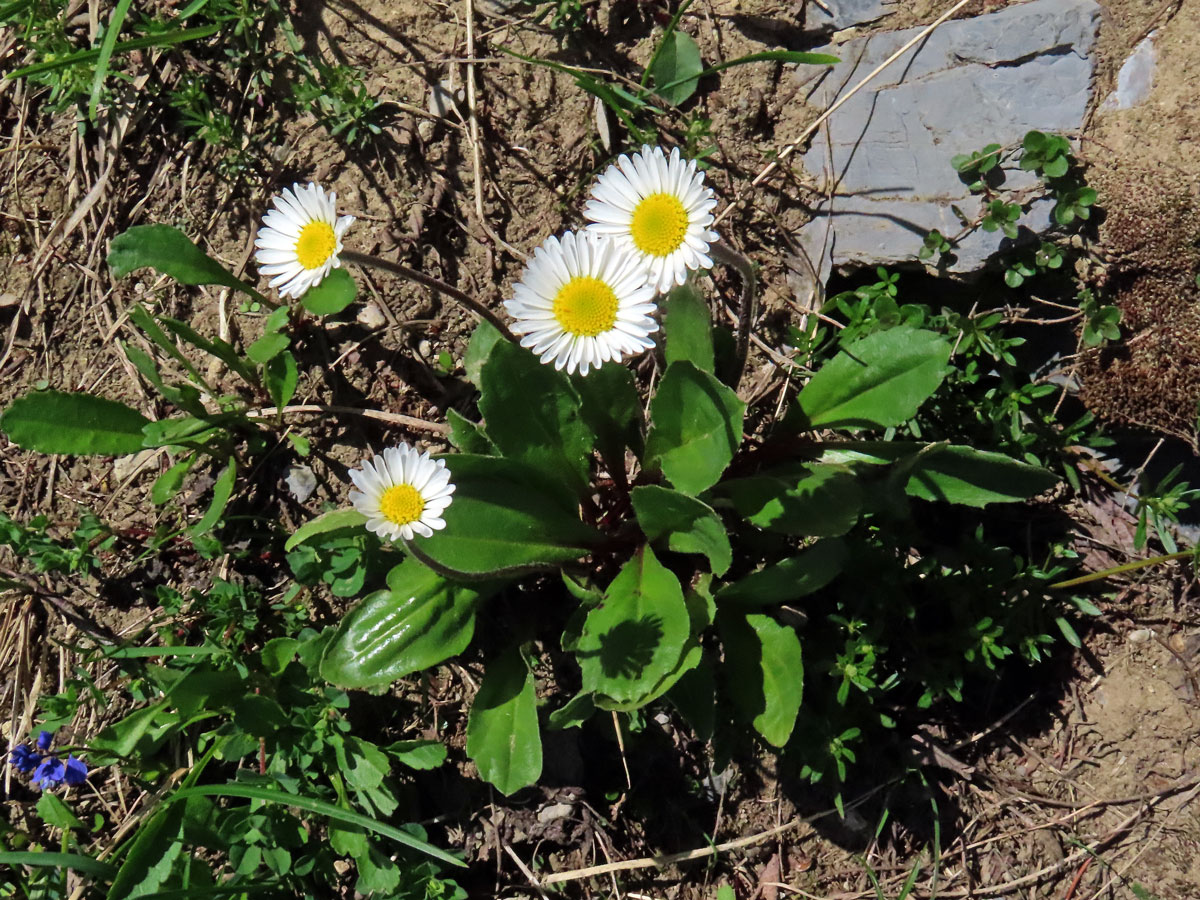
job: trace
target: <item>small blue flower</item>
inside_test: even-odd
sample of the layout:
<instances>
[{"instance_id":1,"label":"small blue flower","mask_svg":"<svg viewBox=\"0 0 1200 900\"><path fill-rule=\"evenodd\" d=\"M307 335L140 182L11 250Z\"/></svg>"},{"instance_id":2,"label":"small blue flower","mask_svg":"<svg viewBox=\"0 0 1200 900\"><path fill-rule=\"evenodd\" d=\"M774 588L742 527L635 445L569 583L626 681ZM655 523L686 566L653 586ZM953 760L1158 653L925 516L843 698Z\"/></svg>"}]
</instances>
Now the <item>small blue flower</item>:
<instances>
[{"instance_id":1,"label":"small blue flower","mask_svg":"<svg viewBox=\"0 0 1200 900\"><path fill-rule=\"evenodd\" d=\"M65 774L64 764L56 758L48 757L39 764L33 775L33 784L43 790L63 782Z\"/></svg>"},{"instance_id":2,"label":"small blue flower","mask_svg":"<svg viewBox=\"0 0 1200 900\"><path fill-rule=\"evenodd\" d=\"M87 778L88 774L88 769L85 763L72 755L67 758L65 765L64 781L69 787L83 783Z\"/></svg>"},{"instance_id":3,"label":"small blue flower","mask_svg":"<svg viewBox=\"0 0 1200 900\"><path fill-rule=\"evenodd\" d=\"M33 770L41 761L41 755L32 750L27 744L17 745L12 751L9 758L10 764L22 773L27 773Z\"/></svg>"},{"instance_id":4,"label":"small blue flower","mask_svg":"<svg viewBox=\"0 0 1200 900\"><path fill-rule=\"evenodd\" d=\"M41 751L45 752L50 748L53 738L52 732L42 730L39 735L36 742L37 748Z\"/></svg>"}]
</instances>

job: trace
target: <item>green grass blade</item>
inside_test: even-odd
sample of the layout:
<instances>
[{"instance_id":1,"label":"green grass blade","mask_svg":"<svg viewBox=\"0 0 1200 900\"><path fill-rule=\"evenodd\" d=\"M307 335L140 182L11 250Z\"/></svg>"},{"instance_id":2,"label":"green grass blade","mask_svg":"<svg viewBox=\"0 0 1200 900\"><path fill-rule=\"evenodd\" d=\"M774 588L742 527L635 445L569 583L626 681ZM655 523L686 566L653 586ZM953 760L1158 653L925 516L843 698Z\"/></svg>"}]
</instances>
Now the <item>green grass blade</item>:
<instances>
[{"instance_id":1,"label":"green grass blade","mask_svg":"<svg viewBox=\"0 0 1200 900\"><path fill-rule=\"evenodd\" d=\"M21 851L22 852L0 852L0 864L13 865L25 865L39 867L65 868L98 876L104 878L111 878L116 872L115 867L91 858L75 854L61 853Z\"/></svg>"},{"instance_id":2,"label":"green grass blade","mask_svg":"<svg viewBox=\"0 0 1200 900\"><path fill-rule=\"evenodd\" d=\"M101 90L108 74L110 62L117 38L127 16L132 0L119 0L108 25L101 45L91 88L88 106L88 120L95 121L97 107Z\"/></svg>"},{"instance_id":3,"label":"green grass blade","mask_svg":"<svg viewBox=\"0 0 1200 900\"><path fill-rule=\"evenodd\" d=\"M235 797L276 803L305 810L348 824L362 827L451 865L465 868L465 863L448 853L400 829L365 815L341 808L331 803L306 796L287 793L283 791L254 785L232 783L221 785L205 785L186 788L176 792L170 799L171 803L193 796Z\"/></svg>"},{"instance_id":4,"label":"green grass blade","mask_svg":"<svg viewBox=\"0 0 1200 900\"><path fill-rule=\"evenodd\" d=\"M115 648L103 654L105 658L114 659L153 658L162 657L189 657L218 655L227 651L223 648L211 646L144 647L137 646Z\"/></svg>"},{"instance_id":5,"label":"green grass blade","mask_svg":"<svg viewBox=\"0 0 1200 900\"><path fill-rule=\"evenodd\" d=\"M113 54L125 53L135 50L161 46L167 46L213 36L221 30L222 25L215 24L194 28L159 33L116 44L112 50ZM6 74L4 78L9 80L37 75L69 67L80 63L98 60L101 52L99 47L75 52L54 60L35 64L18 69Z\"/></svg>"},{"instance_id":6,"label":"green grass blade","mask_svg":"<svg viewBox=\"0 0 1200 900\"><path fill-rule=\"evenodd\" d=\"M283 895L288 895L280 881L254 884L201 886L155 892L138 895L138 900L198 900L205 897L230 896L257 894L274 890L284 891Z\"/></svg>"},{"instance_id":7,"label":"green grass blade","mask_svg":"<svg viewBox=\"0 0 1200 900\"><path fill-rule=\"evenodd\" d=\"M723 70L734 66L765 61L777 61L801 64L830 65L840 62L840 58L831 55L800 52L796 51L765 51L751 54L717 64L701 71L698 75L692 75L655 88L655 93L661 93L693 79L697 81Z\"/></svg>"}]
</instances>

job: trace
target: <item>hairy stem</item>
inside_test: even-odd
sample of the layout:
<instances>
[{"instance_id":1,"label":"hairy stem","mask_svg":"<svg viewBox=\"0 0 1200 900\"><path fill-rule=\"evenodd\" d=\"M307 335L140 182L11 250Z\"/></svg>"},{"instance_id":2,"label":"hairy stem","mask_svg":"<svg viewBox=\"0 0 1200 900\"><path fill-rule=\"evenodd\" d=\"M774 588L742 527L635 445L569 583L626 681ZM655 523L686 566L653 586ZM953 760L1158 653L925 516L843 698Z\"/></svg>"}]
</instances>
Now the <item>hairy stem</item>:
<instances>
[{"instance_id":1,"label":"hairy stem","mask_svg":"<svg viewBox=\"0 0 1200 900\"><path fill-rule=\"evenodd\" d=\"M733 382L735 388L740 381L747 361L751 330L757 310L757 279L754 267L750 260L724 242L717 242L710 245L709 252L715 261L736 268L741 276L743 287L739 313L738 331L736 341L736 355L737 365Z\"/></svg>"},{"instance_id":2,"label":"hairy stem","mask_svg":"<svg viewBox=\"0 0 1200 900\"><path fill-rule=\"evenodd\" d=\"M480 319L486 321L495 328L508 340L517 344L518 340L512 333L507 326L497 315L468 294L438 279L420 272L400 263L344 249L340 256L345 260L363 266L375 267L391 272L446 296L464 306Z\"/></svg>"}]
</instances>

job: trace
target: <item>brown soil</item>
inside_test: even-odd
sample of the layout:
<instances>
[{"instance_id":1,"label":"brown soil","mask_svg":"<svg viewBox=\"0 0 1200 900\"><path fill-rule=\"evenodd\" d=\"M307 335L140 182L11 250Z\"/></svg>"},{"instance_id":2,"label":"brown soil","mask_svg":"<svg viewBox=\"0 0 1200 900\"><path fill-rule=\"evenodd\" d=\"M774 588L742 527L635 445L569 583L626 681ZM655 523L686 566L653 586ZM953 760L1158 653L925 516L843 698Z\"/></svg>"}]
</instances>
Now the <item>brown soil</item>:
<instances>
[{"instance_id":1,"label":"brown soil","mask_svg":"<svg viewBox=\"0 0 1200 900\"><path fill-rule=\"evenodd\" d=\"M125 124L110 116L97 137L79 138L68 115L45 116L19 83L0 84L4 145L0 166L0 331L0 404L38 385L103 393L158 417L169 412L128 365L116 342L140 340L125 319L130 304L148 297L198 330L249 343L262 324L219 290L179 288L142 273L114 283L104 262L108 240L130 225L147 222L178 224L238 273L248 267L257 220L272 193L295 180L316 180L337 191L342 210L360 217L351 234L356 249L397 259L459 286L496 309L529 252L549 235L578 222L579 197L608 156L596 137L592 100L564 75L503 57L496 49L629 72L647 63L658 4L610 0L591 5L597 26L564 48L524 12L476 23L480 141L479 192L465 101L443 118L424 114L431 87L446 78L463 87L467 52L462 4L406 0L340 0L302 18L297 28L310 48L363 70L371 93L396 104L382 140L366 154L349 153L307 117L282 123L284 139L270 148L267 177L230 181L216 174L212 152L166 138L162 124L140 118L133 87ZM745 760L715 781L712 819L670 823L672 798L657 792L662 756L630 757L631 780L644 789L610 802L564 786L485 806L447 830L477 865L475 895L534 896L516 858L539 874L678 851L760 836L707 862L638 869L567 883L569 895L708 899L726 882L742 897L875 897L863 863L878 873L886 897L896 897L915 860L922 860L915 897L939 897L1194 900L1200 893L1199 619L1188 572L1160 567L1127 584L1057 680L980 706L977 727L918 735L934 771L928 793L866 785L864 806L808 824L810 793L775 773L775 759ZM1097 115L1083 138L1108 213L1098 249L1125 316L1124 341L1085 360L1085 398L1099 413L1192 438L1200 383L1196 271L1200 51L1200 8L1155 0L1104 0L1099 97L1129 51L1150 27L1160 27L1158 77L1151 100L1134 110ZM469 321L460 310L408 282L372 272L362 279L370 314L304 335L299 402L340 403L441 422L446 409L469 402L463 383L435 366L443 350L460 365ZM0 451L0 505L19 519L41 513L68 524L84 506L134 532L154 528L157 516L145 497L165 458L152 458L142 472L98 460L48 459L6 444ZM717 143L709 175L726 201L736 196L808 119L780 65L762 64L722 72L699 101ZM43 651L45 637L76 634L58 607L34 606L35 587L0 596L0 620L13 636L3 643L0 742L27 730L37 697L72 667L70 650ZM281 486L290 458L283 442L262 477L273 486L266 512L290 526L346 493L345 465L389 439L442 447L434 431L392 427L358 418L297 421L322 451L311 460L320 488L303 508ZM804 174L796 171L762 189L723 228L761 264L767 314L789 315L785 233L804 219ZM793 45L804 4L767 0L701 0L684 22L709 61ZM1092 499L1080 509L1080 548L1097 568L1134 558L1130 517L1110 500ZM479 675L454 665L438 672L427 695L450 718L450 744L463 769L461 705ZM116 634L136 629L153 611L69 597ZM662 727L688 777L704 782L703 756L670 719ZM583 763L570 735L548 750L567 785ZM929 21L945 3L906 6L889 25ZM940 858L931 866L930 799L944 811ZM876 839L881 797L892 811L892 824ZM716 275L722 296L735 306L737 283ZM78 726L82 735L119 714L112 710ZM182 560L202 581L203 560ZM684 120L677 116L667 131L679 138Z\"/></svg>"}]
</instances>

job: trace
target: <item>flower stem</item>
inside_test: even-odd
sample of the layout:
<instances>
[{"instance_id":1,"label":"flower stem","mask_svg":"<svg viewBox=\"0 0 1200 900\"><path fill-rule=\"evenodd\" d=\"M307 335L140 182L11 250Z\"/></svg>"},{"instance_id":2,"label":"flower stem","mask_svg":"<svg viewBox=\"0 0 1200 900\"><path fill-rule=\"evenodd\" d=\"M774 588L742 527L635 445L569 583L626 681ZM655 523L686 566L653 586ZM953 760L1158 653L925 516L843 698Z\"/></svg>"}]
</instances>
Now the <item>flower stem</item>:
<instances>
[{"instance_id":1,"label":"flower stem","mask_svg":"<svg viewBox=\"0 0 1200 900\"><path fill-rule=\"evenodd\" d=\"M374 267L388 271L442 294L460 303L482 320L486 321L495 328L508 340L517 344L518 340L512 333L504 322L494 313L468 294L438 279L420 272L400 263L344 249L340 255L344 260L363 266Z\"/></svg>"},{"instance_id":2,"label":"flower stem","mask_svg":"<svg viewBox=\"0 0 1200 900\"><path fill-rule=\"evenodd\" d=\"M740 381L747 361L751 330L756 313L757 301L757 279L754 267L748 258L724 242L710 244L709 251L715 261L736 268L741 276L743 285L736 342L736 354L737 366L733 383L735 387Z\"/></svg>"}]
</instances>

